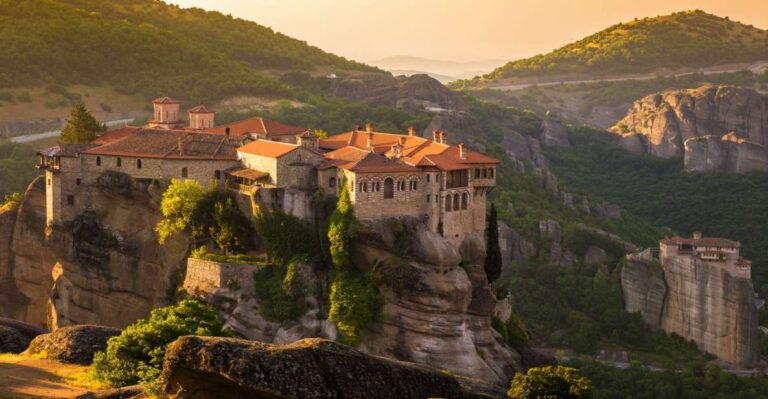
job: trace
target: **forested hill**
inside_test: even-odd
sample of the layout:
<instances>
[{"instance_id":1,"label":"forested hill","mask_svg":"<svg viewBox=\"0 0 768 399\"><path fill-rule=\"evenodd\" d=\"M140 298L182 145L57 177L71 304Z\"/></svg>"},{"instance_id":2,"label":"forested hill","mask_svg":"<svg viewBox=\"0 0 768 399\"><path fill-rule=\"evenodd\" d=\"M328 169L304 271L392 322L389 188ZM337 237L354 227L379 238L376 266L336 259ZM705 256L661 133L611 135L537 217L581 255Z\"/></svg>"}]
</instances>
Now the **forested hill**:
<instances>
[{"instance_id":1,"label":"forested hill","mask_svg":"<svg viewBox=\"0 0 768 399\"><path fill-rule=\"evenodd\" d=\"M484 76L462 84L478 83L483 80L491 80L569 75L593 76L652 72L665 68L674 69L684 67L695 68L768 59L768 31L696 10L675 13L671 15L640 19L616 25L546 54L511 62Z\"/></svg>"},{"instance_id":2,"label":"forested hill","mask_svg":"<svg viewBox=\"0 0 768 399\"><path fill-rule=\"evenodd\" d=\"M155 0L0 0L0 83L0 88L47 85L111 85L123 92L151 97L163 94L184 92L188 99L218 99L233 95L287 94L291 89L275 77L289 71L301 71L317 75L350 71L377 71L371 67L350 61L274 31L256 23L196 8L184 9Z\"/></svg>"}]
</instances>

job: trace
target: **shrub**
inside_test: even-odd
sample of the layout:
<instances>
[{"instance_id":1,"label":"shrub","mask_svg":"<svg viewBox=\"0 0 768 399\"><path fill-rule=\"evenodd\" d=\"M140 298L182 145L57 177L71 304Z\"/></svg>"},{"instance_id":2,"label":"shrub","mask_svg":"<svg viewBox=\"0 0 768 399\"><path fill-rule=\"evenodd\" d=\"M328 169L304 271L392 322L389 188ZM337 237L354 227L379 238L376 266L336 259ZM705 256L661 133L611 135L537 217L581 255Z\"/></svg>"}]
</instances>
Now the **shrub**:
<instances>
[{"instance_id":1,"label":"shrub","mask_svg":"<svg viewBox=\"0 0 768 399\"><path fill-rule=\"evenodd\" d=\"M381 296L378 290L372 283L369 276L355 269L348 268L341 270L337 270L335 278L331 286L329 319L335 322L341 334L341 341L354 346L360 340L362 330L376 322L383 303Z\"/></svg>"},{"instance_id":2,"label":"shrub","mask_svg":"<svg viewBox=\"0 0 768 399\"><path fill-rule=\"evenodd\" d=\"M97 379L113 386L125 386L138 383L155 388L160 373L167 346L179 337L186 335L217 336L227 336L231 334L223 330L223 323L214 309L196 300L186 299L175 305L152 310L149 320L141 319L129 326L118 336L109 339L106 351L97 353L94 358L93 368Z\"/></svg>"},{"instance_id":3,"label":"shrub","mask_svg":"<svg viewBox=\"0 0 768 399\"><path fill-rule=\"evenodd\" d=\"M296 319L306 312L306 304L304 287L295 277L295 270L299 259L295 259L288 265L278 265L268 266L254 272L254 292L260 303L260 314L271 321L284 321Z\"/></svg>"},{"instance_id":4,"label":"shrub","mask_svg":"<svg viewBox=\"0 0 768 399\"><path fill-rule=\"evenodd\" d=\"M283 265L287 264L292 259L297 256L314 257L319 251L319 245L314 227L309 223L302 220L281 210L277 209L271 212L259 212L254 218L255 229L262 245L274 262Z\"/></svg>"},{"instance_id":5,"label":"shrub","mask_svg":"<svg viewBox=\"0 0 768 399\"><path fill-rule=\"evenodd\" d=\"M520 373L516 374L512 381L510 389L507 394L510 399L529 399L548 398L571 399L580 399L592 397L592 388L590 380L582 376L577 369L561 366L551 367L531 368L524 374Z\"/></svg>"},{"instance_id":6,"label":"shrub","mask_svg":"<svg viewBox=\"0 0 768 399\"><path fill-rule=\"evenodd\" d=\"M204 195L203 187L197 182L193 180L184 180L172 179L170 185L162 195L161 208L161 212L164 218L159 221L155 229L158 235L158 240L160 244L164 244L168 237L184 230L189 226L191 222L198 203Z\"/></svg>"}]
</instances>

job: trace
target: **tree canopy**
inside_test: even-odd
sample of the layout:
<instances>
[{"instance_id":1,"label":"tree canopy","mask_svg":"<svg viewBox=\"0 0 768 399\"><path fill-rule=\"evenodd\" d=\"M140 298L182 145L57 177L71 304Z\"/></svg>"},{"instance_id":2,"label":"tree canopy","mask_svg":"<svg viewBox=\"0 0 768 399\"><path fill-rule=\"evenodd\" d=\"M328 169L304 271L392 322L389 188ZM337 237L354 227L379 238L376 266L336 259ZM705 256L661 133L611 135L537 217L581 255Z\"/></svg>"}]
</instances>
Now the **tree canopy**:
<instances>
[{"instance_id":1,"label":"tree canopy","mask_svg":"<svg viewBox=\"0 0 768 399\"><path fill-rule=\"evenodd\" d=\"M511 399L584 399L592 397L592 388L590 380L582 376L577 369L568 367L558 366L550 367L530 368L525 374L521 373L516 374L512 381L508 396Z\"/></svg>"},{"instance_id":2,"label":"tree canopy","mask_svg":"<svg viewBox=\"0 0 768 399\"><path fill-rule=\"evenodd\" d=\"M83 103L78 103L73 108L65 126L62 130L60 138L60 142L66 144L83 144L91 142L95 138L97 134L106 130L106 126L98 122L92 114L88 111Z\"/></svg>"}]
</instances>

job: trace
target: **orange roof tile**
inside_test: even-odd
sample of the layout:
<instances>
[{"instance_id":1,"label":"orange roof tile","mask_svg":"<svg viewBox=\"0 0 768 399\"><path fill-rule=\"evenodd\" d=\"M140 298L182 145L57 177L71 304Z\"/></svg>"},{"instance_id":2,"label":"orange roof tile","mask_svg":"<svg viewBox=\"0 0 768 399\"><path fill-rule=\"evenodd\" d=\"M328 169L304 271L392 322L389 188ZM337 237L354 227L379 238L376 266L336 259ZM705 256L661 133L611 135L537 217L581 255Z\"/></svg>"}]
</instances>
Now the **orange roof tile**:
<instances>
[{"instance_id":1,"label":"orange roof tile","mask_svg":"<svg viewBox=\"0 0 768 399\"><path fill-rule=\"evenodd\" d=\"M737 241L733 241L728 239L715 237L703 237L699 239L691 238L684 238L676 236L675 237L667 238L661 240L662 243L668 245L689 245L711 247L715 247L736 248L740 247L740 243Z\"/></svg>"},{"instance_id":2,"label":"orange roof tile","mask_svg":"<svg viewBox=\"0 0 768 399\"><path fill-rule=\"evenodd\" d=\"M223 125L210 129L205 130L209 132L219 134L225 134L226 128L230 128L230 135L235 136L240 136L252 133L261 135L272 136L277 136L298 135L308 130L306 128L287 124L258 117L255 117Z\"/></svg>"},{"instance_id":3,"label":"orange roof tile","mask_svg":"<svg viewBox=\"0 0 768 399\"><path fill-rule=\"evenodd\" d=\"M169 97L165 96L164 96L153 100L154 105L155 104L178 104L179 102Z\"/></svg>"},{"instance_id":4,"label":"orange roof tile","mask_svg":"<svg viewBox=\"0 0 768 399\"><path fill-rule=\"evenodd\" d=\"M198 132L192 133L187 131L145 128L135 128L130 132L121 137L110 140L99 146L82 152L86 154L150 158L216 160L237 160L235 145L231 140L218 135Z\"/></svg>"},{"instance_id":5,"label":"orange roof tile","mask_svg":"<svg viewBox=\"0 0 768 399\"><path fill-rule=\"evenodd\" d=\"M273 141L269 140L261 139L249 143L242 146L237 149L238 152L274 158L279 158L301 147L298 145Z\"/></svg>"},{"instance_id":6,"label":"orange roof tile","mask_svg":"<svg viewBox=\"0 0 768 399\"><path fill-rule=\"evenodd\" d=\"M105 132L92 141L91 144L96 144L103 145L121 139L141 128L132 126L127 126L113 130Z\"/></svg>"}]
</instances>

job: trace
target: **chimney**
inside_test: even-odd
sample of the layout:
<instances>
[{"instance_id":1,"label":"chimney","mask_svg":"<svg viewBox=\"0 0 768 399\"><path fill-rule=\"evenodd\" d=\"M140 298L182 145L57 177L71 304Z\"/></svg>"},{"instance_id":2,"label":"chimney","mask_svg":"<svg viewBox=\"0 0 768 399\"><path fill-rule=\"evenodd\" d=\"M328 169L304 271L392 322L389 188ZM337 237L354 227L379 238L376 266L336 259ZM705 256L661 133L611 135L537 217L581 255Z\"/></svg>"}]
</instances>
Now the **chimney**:
<instances>
[{"instance_id":1,"label":"chimney","mask_svg":"<svg viewBox=\"0 0 768 399\"><path fill-rule=\"evenodd\" d=\"M354 131L359 131L360 129L360 125L356 124L355 126L354 124Z\"/></svg>"},{"instance_id":2,"label":"chimney","mask_svg":"<svg viewBox=\"0 0 768 399\"><path fill-rule=\"evenodd\" d=\"M372 123L366 123L366 132L369 133L369 134L373 132L373 127L374 127Z\"/></svg>"},{"instance_id":3,"label":"chimney","mask_svg":"<svg viewBox=\"0 0 768 399\"><path fill-rule=\"evenodd\" d=\"M434 130L432 132L432 140L435 142L439 142L440 131Z\"/></svg>"},{"instance_id":4,"label":"chimney","mask_svg":"<svg viewBox=\"0 0 768 399\"><path fill-rule=\"evenodd\" d=\"M445 140L446 132L442 131L440 131L438 132L439 138L439 143L444 144L445 144Z\"/></svg>"},{"instance_id":5,"label":"chimney","mask_svg":"<svg viewBox=\"0 0 768 399\"><path fill-rule=\"evenodd\" d=\"M400 137L397 143L393 144L391 148L392 152L392 157L396 159L402 157L402 152L404 147L405 141L405 137Z\"/></svg>"},{"instance_id":6,"label":"chimney","mask_svg":"<svg viewBox=\"0 0 768 399\"><path fill-rule=\"evenodd\" d=\"M178 138L178 143L179 155L184 155L183 147L182 138L180 135Z\"/></svg>"},{"instance_id":7,"label":"chimney","mask_svg":"<svg viewBox=\"0 0 768 399\"><path fill-rule=\"evenodd\" d=\"M374 134L372 131L368 130L367 137L367 146L372 152L374 148ZM368 127L367 125L366 129Z\"/></svg>"},{"instance_id":8,"label":"chimney","mask_svg":"<svg viewBox=\"0 0 768 399\"><path fill-rule=\"evenodd\" d=\"M466 152L464 147L464 143L460 143L458 144L460 157L462 160L466 160Z\"/></svg>"},{"instance_id":9,"label":"chimney","mask_svg":"<svg viewBox=\"0 0 768 399\"><path fill-rule=\"evenodd\" d=\"M225 130L225 135L228 139L230 136L230 127L226 127Z\"/></svg>"},{"instance_id":10,"label":"chimney","mask_svg":"<svg viewBox=\"0 0 768 399\"><path fill-rule=\"evenodd\" d=\"M699 231L694 231L693 234L693 239L701 239L702 237L702 233Z\"/></svg>"},{"instance_id":11,"label":"chimney","mask_svg":"<svg viewBox=\"0 0 768 399\"><path fill-rule=\"evenodd\" d=\"M412 126L408 128L408 135L411 136L415 136L415 128Z\"/></svg>"}]
</instances>

